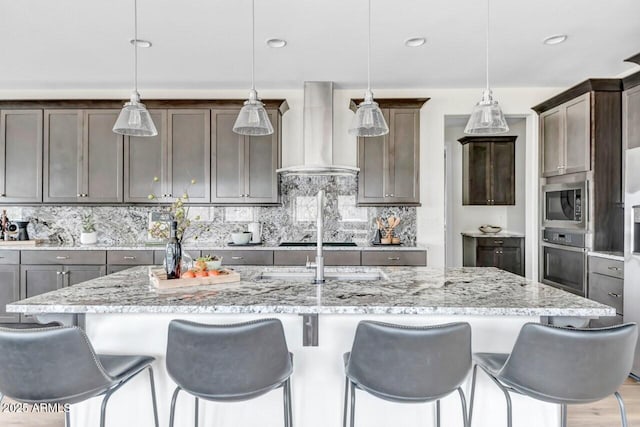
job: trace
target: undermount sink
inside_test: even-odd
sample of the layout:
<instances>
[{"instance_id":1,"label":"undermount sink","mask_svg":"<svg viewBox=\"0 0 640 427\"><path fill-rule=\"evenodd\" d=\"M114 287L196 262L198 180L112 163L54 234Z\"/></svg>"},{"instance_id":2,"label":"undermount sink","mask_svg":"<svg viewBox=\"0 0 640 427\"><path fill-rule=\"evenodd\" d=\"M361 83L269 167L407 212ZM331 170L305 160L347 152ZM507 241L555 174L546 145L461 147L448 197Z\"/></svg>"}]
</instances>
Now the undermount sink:
<instances>
[{"instance_id":1,"label":"undermount sink","mask_svg":"<svg viewBox=\"0 0 640 427\"><path fill-rule=\"evenodd\" d=\"M378 281L386 278L385 274L380 269L374 268L363 268L346 270L338 268L325 268L325 280L330 281ZM255 280L274 280L297 281L313 281L315 277L315 271L298 268L283 268L281 269L268 269L263 271L255 277Z\"/></svg>"}]
</instances>

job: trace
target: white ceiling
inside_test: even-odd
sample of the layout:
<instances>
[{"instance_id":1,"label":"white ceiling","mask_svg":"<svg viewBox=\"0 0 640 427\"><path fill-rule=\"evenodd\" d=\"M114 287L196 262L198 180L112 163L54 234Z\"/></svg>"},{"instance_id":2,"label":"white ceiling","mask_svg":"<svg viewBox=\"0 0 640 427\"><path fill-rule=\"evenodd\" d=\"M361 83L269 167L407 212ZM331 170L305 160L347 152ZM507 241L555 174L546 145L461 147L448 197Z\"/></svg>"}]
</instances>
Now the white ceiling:
<instances>
[{"instance_id":1,"label":"white ceiling","mask_svg":"<svg viewBox=\"0 0 640 427\"><path fill-rule=\"evenodd\" d=\"M491 55L492 87L541 86L565 87L590 77L614 77L637 67L622 60L640 51L640 0L492 0L492 46ZM0 0L0 89L121 89L131 86L132 52L128 41L132 36L132 0ZM442 88L479 87L484 84L484 0L373 0L373 88L438 87ZM250 78L250 0L139 0L139 37L153 41L153 48L140 50L140 89L230 89L247 88ZM300 88L304 80L333 80L340 87L362 87L366 80L366 0L256 0L257 88ZM568 41L558 46L544 46L541 39L556 33L568 33ZM402 41L411 36L426 36L428 43L420 48L406 48ZM266 47L265 40L272 37L285 38L289 43L283 50Z\"/></svg>"}]
</instances>

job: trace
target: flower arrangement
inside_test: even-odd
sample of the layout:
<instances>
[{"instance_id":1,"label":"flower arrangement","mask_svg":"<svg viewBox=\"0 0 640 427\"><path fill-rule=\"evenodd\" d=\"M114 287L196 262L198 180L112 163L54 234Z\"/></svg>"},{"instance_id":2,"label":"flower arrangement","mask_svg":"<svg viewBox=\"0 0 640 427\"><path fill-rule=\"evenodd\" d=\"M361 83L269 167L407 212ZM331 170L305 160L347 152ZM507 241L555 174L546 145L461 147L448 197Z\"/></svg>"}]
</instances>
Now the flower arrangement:
<instances>
[{"instance_id":1,"label":"flower arrangement","mask_svg":"<svg viewBox=\"0 0 640 427\"><path fill-rule=\"evenodd\" d=\"M90 210L89 212L83 213L81 221L82 223L82 232L85 233L93 233L96 231L95 226L95 222L93 216L93 214Z\"/></svg>"}]
</instances>

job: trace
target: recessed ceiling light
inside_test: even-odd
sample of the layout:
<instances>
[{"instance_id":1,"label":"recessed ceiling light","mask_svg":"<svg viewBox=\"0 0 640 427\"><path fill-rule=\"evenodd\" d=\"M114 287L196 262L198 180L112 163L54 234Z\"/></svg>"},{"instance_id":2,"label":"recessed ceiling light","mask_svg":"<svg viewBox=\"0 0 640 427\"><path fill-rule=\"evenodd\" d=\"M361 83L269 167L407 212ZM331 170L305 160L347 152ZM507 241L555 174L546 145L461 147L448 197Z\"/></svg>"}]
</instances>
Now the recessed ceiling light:
<instances>
[{"instance_id":1,"label":"recessed ceiling light","mask_svg":"<svg viewBox=\"0 0 640 427\"><path fill-rule=\"evenodd\" d=\"M418 47L423 45L426 43L426 39L423 37L412 37L407 39L406 39L404 43L406 47Z\"/></svg>"},{"instance_id":2,"label":"recessed ceiling light","mask_svg":"<svg viewBox=\"0 0 640 427\"><path fill-rule=\"evenodd\" d=\"M562 43L567 40L568 36L564 34L556 34L558 35L553 35L545 38L543 41L544 44L549 45L556 45Z\"/></svg>"},{"instance_id":3,"label":"recessed ceiling light","mask_svg":"<svg viewBox=\"0 0 640 427\"><path fill-rule=\"evenodd\" d=\"M267 39L266 43L269 47L274 48L282 48L286 46L287 44L286 40L277 38Z\"/></svg>"},{"instance_id":4,"label":"recessed ceiling light","mask_svg":"<svg viewBox=\"0 0 640 427\"><path fill-rule=\"evenodd\" d=\"M130 39L130 43L133 45L137 45L138 47L145 48L149 48L153 45L152 44L150 41L139 39Z\"/></svg>"}]
</instances>

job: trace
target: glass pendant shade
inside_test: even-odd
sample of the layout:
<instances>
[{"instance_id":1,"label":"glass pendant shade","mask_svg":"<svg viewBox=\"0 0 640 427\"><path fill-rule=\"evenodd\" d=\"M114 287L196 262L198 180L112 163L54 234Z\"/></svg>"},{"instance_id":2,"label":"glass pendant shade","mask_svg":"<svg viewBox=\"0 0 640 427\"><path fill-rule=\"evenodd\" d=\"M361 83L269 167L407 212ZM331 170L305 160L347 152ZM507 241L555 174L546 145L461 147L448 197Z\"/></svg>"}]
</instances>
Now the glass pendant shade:
<instances>
[{"instance_id":1,"label":"glass pendant shade","mask_svg":"<svg viewBox=\"0 0 640 427\"><path fill-rule=\"evenodd\" d=\"M472 135L495 134L508 132L509 128L502 111L497 101L493 100L491 90L488 89L483 92L483 98L475 106L463 133Z\"/></svg>"},{"instance_id":2,"label":"glass pendant shade","mask_svg":"<svg viewBox=\"0 0 640 427\"><path fill-rule=\"evenodd\" d=\"M263 103L258 99L256 90L252 90L250 93L249 100L245 101L244 105L238 115L233 127L233 131L238 134L253 136L268 135L273 134L274 130L266 110Z\"/></svg>"},{"instance_id":3,"label":"glass pendant shade","mask_svg":"<svg viewBox=\"0 0 640 427\"><path fill-rule=\"evenodd\" d=\"M382 112L377 103L373 100L373 96L370 91L368 91L363 102L359 104L348 131L349 134L360 137L372 137L384 135L388 133L389 129Z\"/></svg>"},{"instance_id":4,"label":"glass pendant shade","mask_svg":"<svg viewBox=\"0 0 640 427\"><path fill-rule=\"evenodd\" d=\"M138 93L134 92L131 97L130 101L125 104L119 115L113 128L113 132L124 135L148 137L158 135L157 130L145 105L140 102L140 98Z\"/></svg>"}]
</instances>

